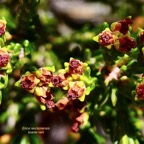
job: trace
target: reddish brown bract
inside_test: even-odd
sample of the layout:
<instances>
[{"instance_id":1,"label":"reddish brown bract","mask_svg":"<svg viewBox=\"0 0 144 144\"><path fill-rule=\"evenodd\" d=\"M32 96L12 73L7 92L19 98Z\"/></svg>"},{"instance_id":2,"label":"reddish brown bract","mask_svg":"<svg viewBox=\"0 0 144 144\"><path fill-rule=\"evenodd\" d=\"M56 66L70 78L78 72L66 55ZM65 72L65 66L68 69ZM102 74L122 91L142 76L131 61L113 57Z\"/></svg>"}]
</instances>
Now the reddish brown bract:
<instances>
[{"instance_id":1,"label":"reddish brown bract","mask_svg":"<svg viewBox=\"0 0 144 144\"><path fill-rule=\"evenodd\" d=\"M132 20L130 18L126 18L126 19L120 21L116 23L115 27L113 31L120 31L123 35L124 33L124 35L128 33L130 23L131 24L132 24Z\"/></svg>"},{"instance_id":2,"label":"reddish brown bract","mask_svg":"<svg viewBox=\"0 0 144 144\"><path fill-rule=\"evenodd\" d=\"M31 75L25 76L24 75L21 79L21 83L20 84L23 89L27 90L31 90L35 87L35 83L33 82L35 82L35 78L36 78L32 73Z\"/></svg>"},{"instance_id":3,"label":"reddish brown bract","mask_svg":"<svg viewBox=\"0 0 144 144\"><path fill-rule=\"evenodd\" d=\"M0 50L0 68L4 67L8 64L9 60L9 54L8 53L3 51L4 50Z\"/></svg>"},{"instance_id":4,"label":"reddish brown bract","mask_svg":"<svg viewBox=\"0 0 144 144\"><path fill-rule=\"evenodd\" d=\"M129 52L131 49L136 47L137 45L137 44L134 40L133 38L126 36L118 39L119 41L119 46L118 51L125 53Z\"/></svg>"}]
</instances>

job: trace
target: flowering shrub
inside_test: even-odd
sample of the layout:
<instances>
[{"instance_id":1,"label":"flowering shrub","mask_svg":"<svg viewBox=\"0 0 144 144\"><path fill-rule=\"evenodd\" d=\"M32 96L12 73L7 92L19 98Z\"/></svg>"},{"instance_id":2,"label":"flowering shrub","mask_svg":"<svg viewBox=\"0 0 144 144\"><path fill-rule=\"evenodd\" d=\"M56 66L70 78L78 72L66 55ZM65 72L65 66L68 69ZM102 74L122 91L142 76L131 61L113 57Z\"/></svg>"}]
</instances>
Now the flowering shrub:
<instances>
[{"instance_id":1,"label":"flowering shrub","mask_svg":"<svg viewBox=\"0 0 144 144\"><path fill-rule=\"evenodd\" d=\"M128 127L126 127L126 123L122 119L124 118L126 121L126 117L130 117L130 111L137 112L133 109L137 107L142 110L141 107L143 107L143 70L139 67L143 67L143 37L143 29L138 28L137 32L133 32L131 26L132 26L132 22L131 18L126 18L126 19L115 22L111 24L110 29L108 24L104 23L103 28L106 24L106 28L99 34L92 39L97 42L101 45L100 51L104 54L102 60L104 59L102 68L98 71L97 75L98 79L104 76L104 82L106 87L104 87L106 93L100 92L100 96L101 94L103 98L106 94L105 99L102 103L102 105L107 104L110 98L113 108L116 108L116 117L119 117L121 124L118 124L118 120L116 125L121 127L117 133L121 134L121 138L118 140L113 140L117 142L123 143L127 142L128 143L132 142L135 143L139 143L138 140L131 136L132 132L129 127L130 125L134 128L134 121L128 120L130 122ZM137 116L137 121L142 127L142 120L138 120ZM119 115L126 115L121 119ZM109 91L112 94L108 94ZM114 139L117 137L116 134ZM124 127L124 131L122 130ZM141 135L142 137L142 132Z\"/></svg>"},{"instance_id":2,"label":"flowering shrub","mask_svg":"<svg viewBox=\"0 0 144 144\"><path fill-rule=\"evenodd\" d=\"M5 18L0 18L0 107L0 143L3 143L3 137L7 135L9 139L6 143L36 144L47 143L51 143L50 137L54 132L55 124L58 118L58 125L65 121L65 129L68 134L67 143L79 143L77 144L87 143L94 144L92 143L104 144L108 143L121 144L139 144L144 143L144 78L143 71L144 59L144 28L138 27L134 32L133 27L133 19L129 17L110 24L106 22L100 25L75 31L67 36L63 36L56 30L57 22L46 15L41 8L38 17L36 9L40 1L30 1L21 1L19 7L19 14L6 13ZM45 127L48 125L50 128L50 132L43 132L43 135L38 132L40 130L32 131L31 127ZM27 127L28 132L22 128ZM56 128L57 131L61 128ZM53 114L54 118L52 119Z\"/></svg>"},{"instance_id":3,"label":"flowering shrub","mask_svg":"<svg viewBox=\"0 0 144 144\"><path fill-rule=\"evenodd\" d=\"M127 18L121 21L117 22L111 24L111 30L108 28L107 28L103 31L98 36L94 37L94 40L98 42L102 45L105 46L110 49L113 45L118 51L125 53L129 52L131 49L136 47L137 45L136 41L130 36L129 28L131 23L132 23L131 19L129 18Z\"/></svg>"}]
</instances>

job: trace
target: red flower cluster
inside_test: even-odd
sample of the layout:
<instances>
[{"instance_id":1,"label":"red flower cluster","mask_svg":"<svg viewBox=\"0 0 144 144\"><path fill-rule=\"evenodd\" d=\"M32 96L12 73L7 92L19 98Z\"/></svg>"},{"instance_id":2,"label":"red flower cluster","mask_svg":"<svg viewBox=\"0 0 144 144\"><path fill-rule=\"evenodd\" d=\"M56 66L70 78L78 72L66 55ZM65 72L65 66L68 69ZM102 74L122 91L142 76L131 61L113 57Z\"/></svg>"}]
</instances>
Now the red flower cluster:
<instances>
[{"instance_id":1,"label":"red flower cluster","mask_svg":"<svg viewBox=\"0 0 144 144\"><path fill-rule=\"evenodd\" d=\"M20 87L30 92L30 93L34 93L34 94L40 103L44 104L48 107L46 108L51 108L55 106L54 102L52 101L53 97L53 96L50 90L49 84L52 83L50 84L54 83L54 85L58 86L58 82L55 80L54 82L53 79L57 76L53 76L53 75L52 71L48 70L45 68L40 68L40 69L33 73L31 73L27 72L26 74L22 76L19 82L20 82Z\"/></svg>"},{"instance_id":2,"label":"red flower cluster","mask_svg":"<svg viewBox=\"0 0 144 144\"><path fill-rule=\"evenodd\" d=\"M137 44L135 40L130 36L129 31L130 25L132 24L132 20L130 18L126 18L126 19L116 22L115 22L111 24L111 29L107 28L103 31L97 36L93 38L93 39L101 44L101 45L106 47L110 49L112 46L116 48L119 51L123 53L127 53L137 46ZM141 42L143 38L141 36Z\"/></svg>"},{"instance_id":3,"label":"red flower cluster","mask_svg":"<svg viewBox=\"0 0 144 144\"><path fill-rule=\"evenodd\" d=\"M50 85L52 85L52 87L58 87L62 88L66 86L69 87L67 97L71 100L77 99L84 94L85 90L85 86L82 87L77 84L79 83L78 81L74 82L71 83L73 83L71 87L67 79L73 74L77 74L79 75L83 73L83 63L78 60L74 59L71 59L69 63L69 68L68 72L60 73L56 75L53 74L52 71L48 70L45 68L41 68L37 71L33 73L29 73L25 75L22 76L20 82L20 86L24 89L30 92L35 94L37 96L41 96L40 100L38 97L38 100L45 104L51 100L53 98L48 96L53 94L50 93Z\"/></svg>"},{"instance_id":4,"label":"red flower cluster","mask_svg":"<svg viewBox=\"0 0 144 144\"><path fill-rule=\"evenodd\" d=\"M62 110L67 111L70 115L70 120L71 118L73 122L72 131L73 131L77 132L79 128L80 125L84 123L85 119L85 117L81 111L82 110L84 110L85 102L84 103L87 87L92 84L87 85L85 83L81 78L84 77L84 73L86 69L89 70L87 64L75 59L71 58L69 62L70 63L65 63L65 69L63 69L59 70L55 75L55 71L54 67L49 67L41 68L32 73L28 72L24 75L21 78L16 84L16 86L18 86L34 94L38 101L44 105L48 108L50 108L54 110ZM53 87L58 88L62 88L63 90L67 90L67 93L65 97L60 99L56 102L53 101L54 97L51 90ZM89 80L92 77L88 76ZM92 81L91 80L93 85L94 81ZM86 93L89 94L89 92Z\"/></svg>"}]
</instances>

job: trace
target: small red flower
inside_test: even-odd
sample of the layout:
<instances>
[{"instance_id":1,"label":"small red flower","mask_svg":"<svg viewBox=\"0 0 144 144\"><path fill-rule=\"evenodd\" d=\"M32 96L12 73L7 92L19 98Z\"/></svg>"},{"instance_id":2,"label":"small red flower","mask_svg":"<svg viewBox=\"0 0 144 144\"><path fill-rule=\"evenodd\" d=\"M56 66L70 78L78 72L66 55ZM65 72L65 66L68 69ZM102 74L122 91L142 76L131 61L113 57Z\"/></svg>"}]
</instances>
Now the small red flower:
<instances>
[{"instance_id":1,"label":"small red flower","mask_svg":"<svg viewBox=\"0 0 144 144\"><path fill-rule=\"evenodd\" d=\"M5 67L8 63L10 58L8 53L2 50L0 50L0 68Z\"/></svg>"},{"instance_id":2,"label":"small red flower","mask_svg":"<svg viewBox=\"0 0 144 144\"><path fill-rule=\"evenodd\" d=\"M73 90L72 90L68 92L67 97L69 100L74 100L78 98L79 96L78 97L78 92Z\"/></svg>"},{"instance_id":3,"label":"small red flower","mask_svg":"<svg viewBox=\"0 0 144 144\"><path fill-rule=\"evenodd\" d=\"M138 85L137 84L136 91L136 92L138 99L143 100L144 100L144 84L143 83Z\"/></svg>"},{"instance_id":4,"label":"small red flower","mask_svg":"<svg viewBox=\"0 0 144 144\"><path fill-rule=\"evenodd\" d=\"M78 132L79 130L79 125L81 125L77 122L74 122L71 128L71 131L74 132Z\"/></svg>"},{"instance_id":5,"label":"small red flower","mask_svg":"<svg viewBox=\"0 0 144 144\"><path fill-rule=\"evenodd\" d=\"M136 47L137 45L136 41L134 41L134 39L130 37L126 36L124 37L122 37L118 39L119 43L119 47L116 49L119 51L125 53L129 52L131 49Z\"/></svg>"},{"instance_id":6,"label":"small red flower","mask_svg":"<svg viewBox=\"0 0 144 144\"><path fill-rule=\"evenodd\" d=\"M71 74L82 74L83 70L83 63L78 60L74 59L72 59L71 61L70 59L69 65L69 69Z\"/></svg>"},{"instance_id":7,"label":"small red flower","mask_svg":"<svg viewBox=\"0 0 144 144\"><path fill-rule=\"evenodd\" d=\"M47 108L54 108L55 107L55 103L51 100L47 101L46 104Z\"/></svg>"},{"instance_id":8,"label":"small red flower","mask_svg":"<svg viewBox=\"0 0 144 144\"><path fill-rule=\"evenodd\" d=\"M73 127L72 125L71 129L73 132L78 132L80 125L81 125L88 120L88 115L86 113L82 113L80 114L74 118Z\"/></svg>"},{"instance_id":9,"label":"small red flower","mask_svg":"<svg viewBox=\"0 0 144 144\"><path fill-rule=\"evenodd\" d=\"M69 100L73 100L77 99L83 95L85 91L85 89L86 89L84 84L82 84L82 88L79 84L79 82L72 82L70 87L68 91L67 97Z\"/></svg>"},{"instance_id":10,"label":"small red flower","mask_svg":"<svg viewBox=\"0 0 144 144\"><path fill-rule=\"evenodd\" d=\"M111 31L104 31L100 34L99 35L99 43L104 46L106 46L110 45L114 43L114 37Z\"/></svg>"},{"instance_id":11,"label":"small red flower","mask_svg":"<svg viewBox=\"0 0 144 144\"><path fill-rule=\"evenodd\" d=\"M60 76L53 76L51 80L54 86L57 87L61 87L62 79Z\"/></svg>"},{"instance_id":12,"label":"small red flower","mask_svg":"<svg viewBox=\"0 0 144 144\"><path fill-rule=\"evenodd\" d=\"M67 97L65 97L59 100L58 101L56 105L59 110L61 110L65 109L65 108L67 105L69 101Z\"/></svg>"},{"instance_id":13,"label":"small red flower","mask_svg":"<svg viewBox=\"0 0 144 144\"><path fill-rule=\"evenodd\" d=\"M30 90L34 89L35 85L36 87L35 79L36 79L35 75L31 74L27 76L22 76L20 85L21 85L22 88L26 90Z\"/></svg>"},{"instance_id":14,"label":"small red flower","mask_svg":"<svg viewBox=\"0 0 144 144\"><path fill-rule=\"evenodd\" d=\"M112 27L112 31L118 31L125 35L126 34L128 33L129 27L132 23L132 20L129 18L127 18L125 19L118 22L117 21L115 25L113 29Z\"/></svg>"},{"instance_id":15,"label":"small red flower","mask_svg":"<svg viewBox=\"0 0 144 144\"><path fill-rule=\"evenodd\" d=\"M42 73L38 76L38 78L41 82L43 84L49 84L51 81L51 79L53 76L52 72L43 68L40 68L40 72Z\"/></svg>"},{"instance_id":16,"label":"small red flower","mask_svg":"<svg viewBox=\"0 0 144 144\"><path fill-rule=\"evenodd\" d=\"M1 36L5 33L6 29L6 25L1 21L0 22L0 36Z\"/></svg>"}]
</instances>

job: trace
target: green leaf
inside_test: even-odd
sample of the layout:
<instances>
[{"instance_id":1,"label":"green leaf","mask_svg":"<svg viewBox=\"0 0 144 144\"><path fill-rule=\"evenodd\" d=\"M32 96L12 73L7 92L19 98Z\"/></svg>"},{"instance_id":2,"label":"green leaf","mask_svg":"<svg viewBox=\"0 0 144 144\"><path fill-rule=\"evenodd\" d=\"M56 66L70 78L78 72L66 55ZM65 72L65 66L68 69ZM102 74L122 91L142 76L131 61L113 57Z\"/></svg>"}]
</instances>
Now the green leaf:
<instances>
[{"instance_id":1,"label":"green leaf","mask_svg":"<svg viewBox=\"0 0 144 144\"><path fill-rule=\"evenodd\" d=\"M4 84L0 82L0 89L3 89L5 85Z\"/></svg>"},{"instance_id":2,"label":"green leaf","mask_svg":"<svg viewBox=\"0 0 144 144\"><path fill-rule=\"evenodd\" d=\"M4 80L4 89L8 84L8 75L5 75Z\"/></svg>"},{"instance_id":3,"label":"green leaf","mask_svg":"<svg viewBox=\"0 0 144 144\"><path fill-rule=\"evenodd\" d=\"M90 59L92 56L91 50L90 49L86 49L84 53L84 58L86 61L90 60Z\"/></svg>"},{"instance_id":4,"label":"green leaf","mask_svg":"<svg viewBox=\"0 0 144 144\"><path fill-rule=\"evenodd\" d=\"M99 41L99 39L98 35L94 37L93 40L97 42Z\"/></svg>"},{"instance_id":5,"label":"green leaf","mask_svg":"<svg viewBox=\"0 0 144 144\"><path fill-rule=\"evenodd\" d=\"M0 46L3 47L4 45L4 41L1 37L0 39Z\"/></svg>"},{"instance_id":6,"label":"green leaf","mask_svg":"<svg viewBox=\"0 0 144 144\"><path fill-rule=\"evenodd\" d=\"M111 97L112 105L115 106L117 102L117 97L116 92L117 94L117 89L112 89Z\"/></svg>"},{"instance_id":7,"label":"green leaf","mask_svg":"<svg viewBox=\"0 0 144 144\"><path fill-rule=\"evenodd\" d=\"M16 87L20 87L20 84L21 80L18 80L15 84Z\"/></svg>"}]
</instances>

